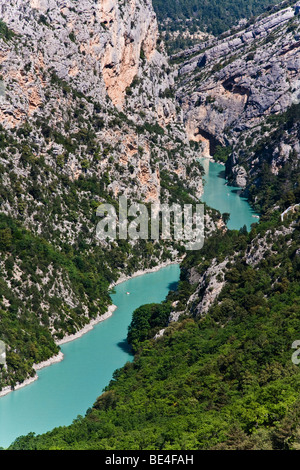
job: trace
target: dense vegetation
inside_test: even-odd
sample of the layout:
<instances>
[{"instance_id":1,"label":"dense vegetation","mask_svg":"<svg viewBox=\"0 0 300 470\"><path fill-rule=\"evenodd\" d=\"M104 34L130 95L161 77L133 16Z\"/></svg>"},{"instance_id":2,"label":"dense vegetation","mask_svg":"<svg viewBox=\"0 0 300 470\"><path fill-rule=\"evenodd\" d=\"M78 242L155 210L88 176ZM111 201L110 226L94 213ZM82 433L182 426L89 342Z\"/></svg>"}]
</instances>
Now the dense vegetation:
<instances>
[{"instance_id":1,"label":"dense vegetation","mask_svg":"<svg viewBox=\"0 0 300 470\"><path fill-rule=\"evenodd\" d=\"M279 3L275 0L224 0L221 2L214 0L153 0L153 5L157 13L162 30L167 32L166 39L171 51L183 49L198 41L182 37L182 32L188 30L190 34L196 33L198 30L207 32L217 36L230 28L243 18L250 18L263 12L266 7ZM177 31L181 34L175 39L173 33Z\"/></svg>"},{"instance_id":2,"label":"dense vegetation","mask_svg":"<svg viewBox=\"0 0 300 470\"><path fill-rule=\"evenodd\" d=\"M0 21L0 38L2 38L6 40L9 40L15 35L13 31L9 29L5 23L1 19Z\"/></svg>"},{"instance_id":3,"label":"dense vegetation","mask_svg":"<svg viewBox=\"0 0 300 470\"><path fill-rule=\"evenodd\" d=\"M257 136L257 128L253 131L252 135L248 136L241 147L236 149L239 154L239 162L246 170L249 176L247 188L247 195L250 201L258 212L265 214L275 206L279 206L283 210L296 203L300 203L300 171L299 158L296 152L291 151L281 163L278 169L278 173L272 171L272 162L277 149L281 142L294 146L295 142L299 142L300 136L300 104L294 104L284 113L269 116L261 127L261 135ZM228 158L226 170L229 176L231 171L231 160ZM222 152L226 154L226 147L219 153L222 158ZM255 161L255 165L251 164Z\"/></svg>"},{"instance_id":4,"label":"dense vegetation","mask_svg":"<svg viewBox=\"0 0 300 470\"><path fill-rule=\"evenodd\" d=\"M143 314L139 320L135 317L128 336L134 343L137 350L134 362L115 372L112 382L85 417L78 417L70 427L61 427L39 437L31 435L17 439L11 449L238 449L298 449L300 445L299 410L300 370L291 360L292 352L291 345L299 337L300 297L299 220L287 221L282 225L277 214L272 220L254 227L250 234L235 231L209 239L201 252L188 255L183 265L183 273L178 292L171 294L163 306L145 306L138 312ZM186 318L168 327L163 337L156 341L147 338L156 326L165 325L165 314L169 311L170 303L178 300L184 306L193 288L187 281L187 271L194 265L201 271L216 255L219 260L235 254L236 262L226 268L227 283L217 304L213 305L204 318ZM270 254L264 257L255 270L245 262L244 257L247 246L255 241L260 245L266 237L270 246ZM281 235L276 234L278 229L282 231Z\"/></svg>"},{"instance_id":5,"label":"dense vegetation","mask_svg":"<svg viewBox=\"0 0 300 470\"><path fill-rule=\"evenodd\" d=\"M135 355L134 360L115 372L112 381L85 416L79 416L71 426L58 428L41 436L30 435L19 437L10 449L194 449L300 449L299 403L300 368L292 362L292 343L299 338L300 301L299 214L292 214L282 223L279 212L299 199L299 174L296 155L292 155L276 176L269 170L274 148L287 133L299 138L299 107L294 106L284 114L268 118L266 137L246 142L244 164L247 169L248 156L254 156L258 163L249 192L251 200L262 213L261 223L248 230L219 232L207 239L202 250L189 253L182 264L182 273L177 292L171 292L164 303L141 306L135 313L127 335ZM7 178L0 181L0 203L15 209L16 217L0 216L0 337L8 343L7 371L3 370L0 386L13 385L33 373L32 364L48 358L58 351L54 339L75 331L99 313L104 312L109 302L108 285L118 277L120 269L127 273L153 263L158 254L163 262L169 254L166 248L159 252L150 244L143 242L135 246L122 242L107 248L90 243L95 209L102 198L114 203L107 191L108 173L99 180L86 171L95 167L99 159L110 156L112 148L96 146L95 132L104 126L103 116L94 113L91 127L79 126L77 133L70 132L71 118L64 132L50 126L41 117L37 125L44 137L62 146L64 153L49 155L57 163L51 168L43 157L36 158L37 151L28 138L31 132L27 123L14 134L0 129L1 172L8 166ZM161 21L167 17L174 19L173 26L162 25L168 30L185 30L185 20L193 18L195 30L207 26L207 30L218 34L242 17L254 15L272 2L174 2L154 0ZM190 282L190 271L202 276L214 261L227 263L220 276L226 283L218 298L204 317L195 314L208 283L197 291L197 283ZM161 188L170 195L171 201L191 202L190 195L181 181L162 169ZM76 181L71 180L62 172L68 157L80 145L84 146L85 157L81 162L83 173ZM154 144L168 131L155 123L146 123L135 128L139 135L147 133ZM64 232L53 229L62 218L70 223L74 241L63 240ZM81 125L85 122L83 96L77 92L78 108L71 113ZM114 113L105 124L113 128L130 124L121 113ZM53 73L52 84L68 95L75 92ZM20 155L22 170L26 168L27 178L13 169L11 155ZM216 158L230 164L230 147L217 149ZM24 223L25 214L41 224L40 235ZM70 288L78 306L72 309L65 301L66 288ZM167 326L170 313L175 310L182 313L180 320ZM90 223L76 232L78 221ZM164 335L154 340L154 336L165 327ZM193 168L188 168L187 177L193 178ZM261 252L256 264L250 259ZM169 156L176 159L176 151ZM52 326L56 333L49 334Z\"/></svg>"},{"instance_id":6,"label":"dense vegetation","mask_svg":"<svg viewBox=\"0 0 300 470\"><path fill-rule=\"evenodd\" d=\"M171 312L171 307L169 303L164 303L160 304L153 304L143 305L134 312L131 324L130 324L127 338L128 342L132 347L133 351L137 351L143 341L153 338L158 333L160 328L164 327L167 323Z\"/></svg>"}]
</instances>

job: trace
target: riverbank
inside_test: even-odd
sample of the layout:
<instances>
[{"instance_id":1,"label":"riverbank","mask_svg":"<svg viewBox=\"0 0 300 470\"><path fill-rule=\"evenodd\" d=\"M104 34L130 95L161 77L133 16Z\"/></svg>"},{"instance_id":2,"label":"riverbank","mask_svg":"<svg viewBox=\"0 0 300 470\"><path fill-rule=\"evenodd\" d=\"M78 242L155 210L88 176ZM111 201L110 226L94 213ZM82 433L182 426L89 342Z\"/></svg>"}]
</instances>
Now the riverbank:
<instances>
[{"instance_id":1,"label":"riverbank","mask_svg":"<svg viewBox=\"0 0 300 470\"><path fill-rule=\"evenodd\" d=\"M86 325L80 330L74 334L66 336L60 340L55 343L59 346L78 339L90 331L99 323L111 317L117 308L115 305L111 305L104 314L98 316ZM183 258L173 261L169 260L154 267L143 270L139 270L129 276L121 275L118 280L110 285L108 289L112 289L115 286L133 278L149 273L156 272L163 268L173 264L179 264ZM0 398L10 393L33 383L38 380L38 376L36 373L34 376L27 379L23 382L16 385L13 389L9 386L0 391ZM63 360L64 356L61 350L58 354L47 360L33 365L33 369L36 371L40 370L45 367L48 367Z\"/></svg>"},{"instance_id":2,"label":"riverbank","mask_svg":"<svg viewBox=\"0 0 300 470\"><path fill-rule=\"evenodd\" d=\"M111 305L105 314L100 315L96 318L90 322L79 331L72 335L67 335L62 339L55 342L58 346L78 339L93 329L95 325L109 318L117 308L115 305ZM33 364L33 369L36 371L43 369L44 367L48 367L61 361L65 358L61 350L58 354L52 357L47 360L37 364ZM27 379L23 382L16 385L13 389L9 386L4 388L0 393L0 398L10 393L33 383L38 379L38 375L36 373L34 376Z\"/></svg>"},{"instance_id":3,"label":"riverbank","mask_svg":"<svg viewBox=\"0 0 300 470\"><path fill-rule=\"evenodd\" d=\"M27 379L23 382L22 383L18 383L13 389L9 386L4 388L0 393L0 397L2 397L10 393L33 383L38 379L38 375L36 373L34 376ZM62 352L59 352L58 354L47 360L40 363L36 364L33 365L33 369L36 371L49 366L53 364L57 363L63 360L64 357Z\"/></svg>"},{"instance_id":4,"label":"riverbank","mask_svg":"<svg viewBox=\"0 0 300 470\"><path fill-rule=\"evenodd\" d=\"M108 309L106 313L98 316L93 320L90 322L80 330L74 334L70 335L66 335L63 339L56 341L56 344L59 346L68 342L73 341L81 337L85 334L92 330L94 326L101 322L106 320L106 319L110 318L113 313L117 308L115 305L111 305Z\"/></svg>"},{"instance_id":5,"label":"riverbank","mask_svg":"<svg viewBox=\"0 0 300 470\"><path fill-rule=\"evenodd\" d=\"M110 289L111 289L115 286L120 284L131 279L142 275L159 271L161 269L170 265L176 264L180 264L184 258L184 257L171 261L172 260L169 260L156 266L152 268L148 268L144 270L139 270L134 273L133 274L128 276L123 275L122 274L118 280L110 285Z\"/></svg>"},{"instance_id":6,"label":"riverbank","mask_svg":"<svg viewBox=\"0 0 300 470\"><path fill-rule=\"evenodd\" d=\"M27 435L32 432L38 435L49 432L57 427L70 425L79 416L84 416L96 401L113 379L115 372L134 360L132 352L127 346L126 339L133 312L142 305L149 303L159 304L165 300L169 292L179 280L180 269L178 264L173 264L153 273L131 279L115 287L115 292L111 294L111 303L117 306L117 309L109 319L95 326L93 330L76 341L72 341L60 347L64 355L64 360L52 367L46 367L38 373L38 380L29 387L25 387L0 399L0 414L1 418L0 433L0 446L7 449L18 437ZM138 269L144 267L139 264ZM125 295L129 291L132 295Z\"/></svg>"}]
</instances>

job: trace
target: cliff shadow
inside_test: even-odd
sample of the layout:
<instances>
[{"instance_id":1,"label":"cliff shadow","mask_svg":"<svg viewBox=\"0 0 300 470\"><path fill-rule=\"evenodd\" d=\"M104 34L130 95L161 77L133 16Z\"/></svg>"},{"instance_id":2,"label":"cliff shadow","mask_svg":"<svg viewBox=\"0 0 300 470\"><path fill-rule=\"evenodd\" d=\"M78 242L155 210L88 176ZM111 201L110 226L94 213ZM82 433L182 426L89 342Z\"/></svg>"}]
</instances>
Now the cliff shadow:
<instances>
[{"instance_id":1,"label":"cliff shadow","mask_svg":"<svg viewBox=\"0 0 300 470\"><path fill-rule=\"evenodd\" d=\"M171 291L177 291L178 287L178 281L177 281L170 283L168 286L168 290Z\"/></svg>"},{"instance_id":2,"label":"cliff shadow","mask_svg":"<svg viewBox=\"0 0 300 470\"><path fill-rule=\"evenodd\" d=\"M123 340L116 344L121 350L128 354L133 355L132 349L129 343L128 343L126 339Z\"/></svg>"}]
</instances>

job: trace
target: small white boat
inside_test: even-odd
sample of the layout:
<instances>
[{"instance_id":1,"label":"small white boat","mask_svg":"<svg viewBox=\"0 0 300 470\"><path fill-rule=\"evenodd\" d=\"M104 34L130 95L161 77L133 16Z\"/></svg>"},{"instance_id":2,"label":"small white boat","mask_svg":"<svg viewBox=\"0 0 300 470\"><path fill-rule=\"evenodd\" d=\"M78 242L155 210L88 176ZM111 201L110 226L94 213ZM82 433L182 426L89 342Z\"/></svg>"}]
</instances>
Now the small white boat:
<instances>
[{"instance_id":1,"label":"small white boat","mask_svg":"<svg viewBox=\"0 0 300 470\"><path fill-rule=\"evenodd\" d=\"M130 292L126 292L126 295L130 295Z\"/></svg>"}]
</instances>

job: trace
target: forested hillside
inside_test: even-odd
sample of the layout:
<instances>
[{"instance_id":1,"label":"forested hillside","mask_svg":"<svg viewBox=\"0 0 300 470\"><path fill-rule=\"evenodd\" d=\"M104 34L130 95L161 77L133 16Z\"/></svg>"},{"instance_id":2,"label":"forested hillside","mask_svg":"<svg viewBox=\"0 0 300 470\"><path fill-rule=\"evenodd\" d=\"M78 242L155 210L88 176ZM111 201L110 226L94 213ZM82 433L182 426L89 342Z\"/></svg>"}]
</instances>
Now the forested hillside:
<instances>
[{"instance_id":1,"label":"forested hillside","mask_svg":"<svg viewBox=\"0 0 300 470\"><path fill-rule=\"evenodd\" d=\"M240 19L246 18L250 18L263 12L266 8L279 2L275 0L224 0L220 1L214 0L153 0L153 5L158 17L159 22L162 30L167 32L166 39L171 51L183 49L197 42L197 38L193 39L191 35L200 31L209 33L216 36L226 31L238 23ZM183 34L188 29L189 35L185 38ZM174 37L174 33L178 31L180 33L178 37Z\"/></svg>"},{"instance_id":2,"label":"forested hillside","mask_svg":"<svg viewBox=\"0 0 300 470\"><path fill-rule=\"evenodd\" d=\"M20 0L11 0L0 44L6 54L1 67L9 95L7 102L0 102L3 126L0 130L0 276L0 333L7 343L7 366L0 387L13 386L33 374L33 364L57 353L56 339L74 332L108 307L110 281L183 254L182 247L174 244L129 243L123 240L108 246L95 241L96 206L104 200L116 205L118 196L124 192L134 200L152 202L159 200L181 203L199 200L203 170L197 161L197 156L219 156L226 164L226 174L260 213L260 219L251 229L227 230L215 210L209 220L213 228L208 231L203 249L185 254L177 292L170 292L163 304L147 304L134 311L127 339L135 358L113 374L113 379L83 416L77 416L72 425L54 429L40 436L21 436L10 446L11 450L85 449L98 450L300 450L300 366L292 360L294 341L299 341L300 301L300 203L299 8L292 0L242 27L235 36L231 31L205 48L187 50L168 63L162 49L151 41L157 34L155 19L149 0L134 0L129 10L127 1L114 2L114 10L100 10L104 4L86 0L85 22L75 3L61 14L58 6L42 15L23 0L26 15L17 17L18 30L11 32ZM154 1L169 47L178 49L183 43L170 43L173 32L206 28L209 33L218 34L245 16L255 15L273 2L236 2ZM49 37L56 44L55 30L60 32L61 67ZM28 48L38 52L29 63ZM95 38L87 28L89 24L94 24ZM32 88L24 86L24 75ZM21 75L14 69L20 62Z\"/></svg>"},{"instance_id":3,"label":"forested hillside","mask_svg":"<svg viewBox=\"0 0 300 470\"><path fill-rule=\"evenodd\" d=\"M179 291L170 295L164 306L144 306L135 313L129 336L137 352L134 361L115 373L113 381L85 416L77 418L72 426L59 428L39 437L31 435L17 439L12 449L182 449L300 449L299 409L300 369L292 361L292 344L299 336L300 265L299 252L299 214L282 223L278 212L269 222L262 223L247 234L243 230L213 237L208 240L202 251L187 257L182 267L183 271ZM190 283L190 271L203 273L216 258L220 262L229 259L220 276L225 278L225 284L217 303L213 304L205 316L191 316L186 306L193 295L193 304L188 308L195 311L204 291L197 293L197 282ZM159 340L152 340L156 328L165 326L166 316L175 304L183 312L181 321L171 324ZM255 259L255 253L263 248L261 259Z\"/></svg>"},{"instance_id":4,"label":"forested hillside","mask_svg":"<svg viewBox=\"0 0 300 470\"><path fill-rule=\"evenodd\" d=\"M262 185L252 186L252 199L260 201L261 221L253 225L249 234L244 227L237 231L218 232L207 238L202 249L188 253L181 265L181 278L177 292L172 292L162 305L145 305L135 311L128 333L128 340L135 353L134 361L116 372L111 383L84 417L78 417L71 426L58 428L42 436L27 435L16 440L10 449L147 449L168 450L189 449L274 450L300 449L299 405L298 400L300 389L300 366L292 361L293 343L299 339L300 297L300 230L299 207L300 199L299 180L300 172L299 165L294 165L292 184L290 184L291 162L287 161L281 172L277 175L280 192L275 190L276 177L266 186L266 176L262 176ZM289 131L293 134L299 131L299 106L293 107L285 114L277 117L275 126L268 142L267 150L272 154ZM283 218L282 213L291 202L290 211ZM177 315L180 321L169 321Z\"/></svg>"}]
</instances>

